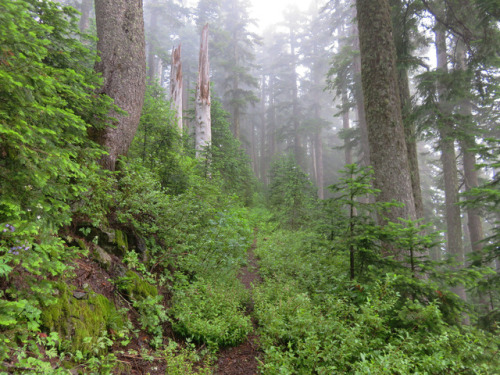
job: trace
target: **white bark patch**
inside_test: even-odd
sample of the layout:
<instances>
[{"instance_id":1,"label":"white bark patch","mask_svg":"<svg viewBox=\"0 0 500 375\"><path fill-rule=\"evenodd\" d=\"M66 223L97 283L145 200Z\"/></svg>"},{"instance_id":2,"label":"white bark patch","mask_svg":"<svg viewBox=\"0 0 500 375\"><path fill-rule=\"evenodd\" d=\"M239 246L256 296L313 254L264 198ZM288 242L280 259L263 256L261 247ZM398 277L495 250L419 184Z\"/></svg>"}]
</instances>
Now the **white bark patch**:
<instances>
[{"instance_id":1,"label":"white bark patch","mask_svg":"<svg viewBox=\"0 0 500 375\"><path fill-rule=\"evenodd\" d=\"M177 121L179 130L182 135L183 125L183 80L181 58L181 45L177 46L179 47L173 49L172 53L171 76L171 91L172 109L176 112L177 116Z\"/></svg>"},{"instance_id":2,"label":"white bark patch","mask_svg":"<svg viewBox=\"0 0 500 375\"><path fill-rule=\"evenodd\" d=\"M195 112L196 116L195 141L196 157L200 157L202 149L211 144L211 138L210 89L209 69L208 48L208 24L203 27L201 37L199 59L199 71L196 95L196 103Z\"/></svg>"}]
</instances>

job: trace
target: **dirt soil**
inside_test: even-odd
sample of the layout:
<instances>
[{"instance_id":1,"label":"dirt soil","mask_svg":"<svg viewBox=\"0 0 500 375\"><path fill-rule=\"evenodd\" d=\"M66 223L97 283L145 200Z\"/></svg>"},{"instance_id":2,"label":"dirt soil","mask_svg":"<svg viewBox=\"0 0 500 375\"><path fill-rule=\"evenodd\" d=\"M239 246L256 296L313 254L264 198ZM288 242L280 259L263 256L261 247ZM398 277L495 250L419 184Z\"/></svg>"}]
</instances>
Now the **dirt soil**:
<instances>
[{"instance_id":1,"label":"dirt soil","mask_svg":"<svg viewBox=\"0 0 500 375\"><path fill-rule=\"evenodd\" d=\"M258 374L258 370L259 358L262 354L259 350L259 337L256 330L257 324L252 317L252 322L254 329L249 335L247 340L238 346L227 348L221 350L217 364L217 369L216 374L221 375L253 375ZM252 245L248 252L248 264L242 268L238 277L248 290L252 291L252 284L256 284L261 281L257 272L258 266L254 253L257 243L256 237ZM253 311L253 300L251 300L247 307L247 314L250 315Z\"/></svg>"}]
</instances>

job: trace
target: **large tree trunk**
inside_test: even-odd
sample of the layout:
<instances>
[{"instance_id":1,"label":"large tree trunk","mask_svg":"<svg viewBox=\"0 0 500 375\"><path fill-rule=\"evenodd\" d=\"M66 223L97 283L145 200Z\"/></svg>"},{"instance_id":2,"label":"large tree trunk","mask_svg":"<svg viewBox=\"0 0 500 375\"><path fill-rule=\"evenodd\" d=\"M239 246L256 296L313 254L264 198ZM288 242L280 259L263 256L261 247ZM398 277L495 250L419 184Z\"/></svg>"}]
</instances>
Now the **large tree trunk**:
<instances>
[{"instance_id":1,"label":"large tree trunk","mask_svg":"<svg viewBox=\"0 0 500 375\"><path fill-rule=\"evenodd\" d=\"M467 125L463 125L462 135L461 136L460 145L463 155L463 164L465 193L479 186L478 176L478 172L476 168L476 156L473 150L476 146L476 141L472 132L467 130ZM470 238L472 251L480 251L483 246L481 242L484 238L484 234L482 226L482 222L479 214L479 210L471 205L467 207L468 227ZM464 121L472 122L472 104L467 97L462 100L460 107L460 115L463 116ZM457 68L466 71L467 69L467 61L465 45L460 41L458 41L458 60Z\"/></svg>"},{"instance_id":2,"label":"large tree trunk","mask_svg":"<svg viewBox=\"0 0 500 375\"><path fill-rule=\"evenodd\" d=\"M211 106L210 95L209 65L208 50L208 24L202 28L199 57L199 67L198 80L196 92L195 124L195 141L196 157L201 157L203 149L211 144L211 115L210 110Z\"/></svg>"},{"instance_id":3,"label":"large tree trunk","mask_svg":"<svg viewBox=\"0 0 500 375\"><path fill-rule=\"evenodd\" d=\"M371 165L369 148L368 133L368 129L366 121L366 116L364 104L364 98L361 80L361 58L359 53L354 55L353 60L353 69L355 86L354 93L357 115L358 126L360 130L361 140L360 139L361 157L360 164L364 166ZM354 40L354 49L359 51L359 34L357 24L353 23L352 25ZM353 11L353 18L356 18L356 13L354 8Z\"/></svg>"},{"instance_id":4,"label":"large tree trunk","mask_svg":"<svg viewBox=\"0 0 500 375\"><path fill-rule=\"evenodd\" d=\"M420 184L420 177L418 165L418 156L417 152L415 124L411 121L410 116L412 107L407 67L409 58L412 52L410 31L411 27L408 23L408 10L401 0L390 0L390 4L393 11L392 19L394 32L393 34L396 50L399 92L400 96L402 114L411 175L413 192L415 204L415 209L417 214L417 218L423 218L423 209L422 194Z\"/></svg>"},{"instance_id":5,"label":"large tree trunk","mask_svg":"<svg viewBox=\"0 0 500 375\"><path fill-rule=\"evenodd\" d=\"M443 167L445 194L445 212L447 227L447 248L448 254L455 256L458 263L462 266L465 259L462 238L462 231L458 191L458 175L452 123L450 120L451 110L446 98L446 87L442 84L438 82L438 92L440 107L440 114L443 120L439 130L440 136L441 159ZM436 39L437 67L444 74L448 72L447 64L446 37L444 30L440 27L438 27L435 34ZM452 290L464 300L466 300L466 295L464 285L458 285Z\"/></svg>"},{"instance_id":6,"label":"large tree trunk","mask_svg":"<svg viewBox=\"0 0 500 375\"><path fill-rule=\"evenodd\" d=\"M415 210L418 219L423 218L424 212L423 202L420 181L420 177L417 148L415 124L409 119L411 112L411 99L408 76L407 70L403 68L399 68L398 77L398 81L404 126L406 143L411 176L413 195L415 203Z\"/></svg>"},{"instance_id":7,"label":"large tree trunk","mask_svg":"<svg viewBox=\"0 0 500 375\"><path fill-rule=\"evenodd\" d=\"M93 139L104 146L109 154L102 158L101 163L107 169L114 170L118 156L126 154L137 130L144 100L146 74L145 43L142 1L110 0L95 0L97 33L98 39L97 47L101 59L96 65L96 71L103 74L103 85L100 91L114 99L116 105L128 113L120 114L113 111L110 115L117 120L114 125L92 134Z\"/></svg>"},{"instance_id":8,"label":"large tree trunk","mask_svg":"<svg viewBox=\"0 0 500 375\"><path fill-rule=\"evenodd\" d=\"M183 87L183 96L182 103L183 111L185 110L189 110L190 94L189 95L191 83L190 80L189 67L188 65L188 70L187 74L185 74L186 79L185 80L183 79L184 82ZM183 126L186 130L190 131L192 125L190 125L189 118L188 116L187 116L183 118Z\"/></svg>"},{"instance_id":9,"label":"large tree trunk","mask_svg":"<svg viewBox=\"0 0 500 375\"><path fill-rule=\"evenodd\" d=\"M180 134L182 134L183 128L183 80L181 58L181 45L177 46L179 47L173 49L172 53L171 76L170 82L171 86L171 100L173 108L177 115L177 124Z\"/></svg>"},{"instance_id":10,"label":"large tree trunk","mask_svg":"<svg viewBox=\"0 0 500 375\"><path fill-rule=\"evenodd\" d=\"M471 149L476 146L473 140L464 139L460 143L463 154L463 162L465 185L465 191L467 192L479 186L478 175L476 168L476 158L475 154ZM468 225L470 236L472 251L480 251L483 246L481 242L484 238L484 234L482 226L482 222L477 208L469 206L467 209ZM471 199L470 197L465 199Z\"/></svg>"},{"instance_id":11,"label":"large tree trunk","mask_svg":"<svg viewBox=\"0 0 500 375\"><path fill-rule=\"evenodd\" d=\"M396 58L389 5L387 0L357 0L357 10L362 70L362 83L370 149L370 156L375 176L374 185L381 191L376 200L382 202L389 202L393 200L403 203L404 207L395 207L387 211L387 218L391 221L397 222L399 217L415 220L416 216L412 185L399 96L396 67Z\"/></svg>"}]
</instances>

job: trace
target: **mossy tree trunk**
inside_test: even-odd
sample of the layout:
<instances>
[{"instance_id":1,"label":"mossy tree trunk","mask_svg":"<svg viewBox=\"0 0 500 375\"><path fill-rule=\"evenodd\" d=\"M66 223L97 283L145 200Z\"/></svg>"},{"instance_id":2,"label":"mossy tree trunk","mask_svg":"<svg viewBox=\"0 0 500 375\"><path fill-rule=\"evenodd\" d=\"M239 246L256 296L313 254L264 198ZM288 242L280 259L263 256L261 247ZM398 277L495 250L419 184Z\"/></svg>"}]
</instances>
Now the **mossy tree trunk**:
<instances>
[{"instance_id":1,"label":"mossy tree trunk","mask_svg":"<svg viewBox=\"0 0 500 375\"><path fill-rule=\"evenodd\" d=\"M415 205L414 201L410 169L403 125L396 67L396 55L392 31L391 15L388 0L356 0L357 10L360 46L362 83L370 149L370 157L375 176L374 186L382 192L376 197L379 202L389 202L393 200L403 203L404 207L395 207L389 210L386 215L389 220L397 222L399 217L412 219L416 219Z\"/></svg>"},{"instance_id":2,"label":"mossy tree trunk","mask_svg":"<svg viewBox=\"0 0 500 375\"><path fill-rule=\"evenodd\" d=\"M100 160L104 168L114 170L118 156L126 154L137 130L144 101L146 78L145 40L142 1L112 0L96 0L95 4L98 41L97 46L101 60L95 66L96 71L101 73L104 81L100 92L114 99L115 104L128 113L124 114L113 112L109 115L117 120L112 125L90 135L94 140L105 147L109 153Z\"/></svg>"},{"instance_id":3,"label":"mossy tree trunk","mask_svg":"<svg viewBox=\"0 0 500 375\"><path fill-rule=\"evenodd\" d=\"M392 17L394 33L393 33L396 51L399 93L400 95L401 109L404 126L406 144L408 153L413 193L417 218L423 218L424 212L419 170L415 124L411 119L412 106L408 74L408 67L412 52L412 41L410 35L412 31L412 11L409 4L405 4L400 0L389 0L393 13Z\"/></svg>"},{"instance_id":4,"label":"mossy tree trunk","mask_svg":"<svg viewBox=\"0 0 500 375\"><path fill-rule=\"evenodd\" d=\"M357 120L360 131L360 137L361 159L359 163L364 166L371 165L370 158L368 136L368 131L366 121L366 117L364 105L364 99L361 80L361 58L359 53L356 53L353 57L353 66L354 82L355 86L354 91L354 97L356 104ZM354 50L359 51L359 33L357 23L353 22L352 27ZM356 13L354 8L353 18L356 18Z\"/></svg>"}]
</instances>

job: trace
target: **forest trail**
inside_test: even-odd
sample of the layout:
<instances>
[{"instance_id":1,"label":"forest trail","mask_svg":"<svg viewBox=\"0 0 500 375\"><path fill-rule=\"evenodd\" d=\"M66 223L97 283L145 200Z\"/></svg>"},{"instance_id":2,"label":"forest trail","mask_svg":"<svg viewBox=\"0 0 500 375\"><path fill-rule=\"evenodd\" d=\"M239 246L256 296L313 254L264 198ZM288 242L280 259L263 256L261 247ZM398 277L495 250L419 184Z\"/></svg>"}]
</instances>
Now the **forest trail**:
<instances>
[{"instance_id":1,"label":"forest trail","mask_svg":"<svg viewBox=\"0 0 500 375\"><path fill-rule=\"evenodd\" d=\"M231 347L221 350L217 364L216 375L254 375L258 374L258 357L260 356L259 347L259 337L256 332L257 326L255 319L252 317L253 330L248 336L247 340L241 344L235 347ZM252 245L247 252L248 260L247 265L242 268L238 276L239 280L245 285L246 289L252 292L252 284L260 283L260 278L257 272L258 266L254 253L257 243L256 233L257 229L254 230L254 240ZM246 314L249 315L253 313L253 299L251 295Z\"/></svg>"}]
</instances>

